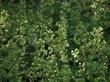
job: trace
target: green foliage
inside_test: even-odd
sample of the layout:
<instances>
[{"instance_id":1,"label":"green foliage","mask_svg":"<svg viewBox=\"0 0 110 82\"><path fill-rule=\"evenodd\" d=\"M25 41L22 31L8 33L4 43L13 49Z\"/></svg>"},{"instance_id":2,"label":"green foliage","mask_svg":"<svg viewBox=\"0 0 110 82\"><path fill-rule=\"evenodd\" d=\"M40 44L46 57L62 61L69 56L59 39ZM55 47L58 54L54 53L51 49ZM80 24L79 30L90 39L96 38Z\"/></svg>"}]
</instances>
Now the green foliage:
<instances>
[{"instance_id":1,"label":"green foliage","mask_svg":"<svg viewBox=\"0 0 110 82\"><path fill-rule=\"evenodd\" d=\"M0 0L0 56L0 82L110 82L110 62L109 35L110 30L109 25L110 21L109 20L109 9L108 5L109 1L107 0L82 0L84 1L76 0L37 0L9 0L11 1L5 0Z\"/></svg>"}]
</instances>

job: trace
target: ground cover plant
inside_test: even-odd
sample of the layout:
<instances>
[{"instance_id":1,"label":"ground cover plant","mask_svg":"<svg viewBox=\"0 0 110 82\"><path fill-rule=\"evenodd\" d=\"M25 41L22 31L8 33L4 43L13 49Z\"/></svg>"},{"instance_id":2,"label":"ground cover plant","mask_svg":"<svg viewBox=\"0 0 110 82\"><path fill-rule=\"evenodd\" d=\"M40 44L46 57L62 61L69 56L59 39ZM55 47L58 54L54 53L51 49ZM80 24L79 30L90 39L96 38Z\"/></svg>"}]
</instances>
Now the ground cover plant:
<instances>
[{"instance_id":1,"label":"ground cover plant","mask_svg":"<svg viewBox=\"0 0 110 82\"><path fill-rule=\"evenodd\" d=\"M109 40L110 34L110 0L0 0L0 82L109 82L110 80L110 38Z\"/></svg>"}]
</instances>

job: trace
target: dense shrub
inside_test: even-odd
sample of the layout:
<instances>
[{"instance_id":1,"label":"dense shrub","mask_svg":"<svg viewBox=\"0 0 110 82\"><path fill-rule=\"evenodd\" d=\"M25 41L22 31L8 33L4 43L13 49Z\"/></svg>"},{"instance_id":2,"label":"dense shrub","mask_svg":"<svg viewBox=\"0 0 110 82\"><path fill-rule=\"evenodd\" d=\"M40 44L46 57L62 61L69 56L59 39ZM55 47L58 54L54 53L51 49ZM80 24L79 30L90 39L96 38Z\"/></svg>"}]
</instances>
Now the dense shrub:
<instances>
[{"instance_id":1,"label":"dense shrub","mask_svg":"<svg viewBox=\"0 0 110 82\"><path fill-rule=\"evenodd\" d=\"M83 1L77 0L0 0L0 81L3 82L109 82L110 78L110 64L109 35L110 29L109 27L110 21L109 12L110 14L109 4L109 0L81 0Z\"/></svg>"}]
</instances>

